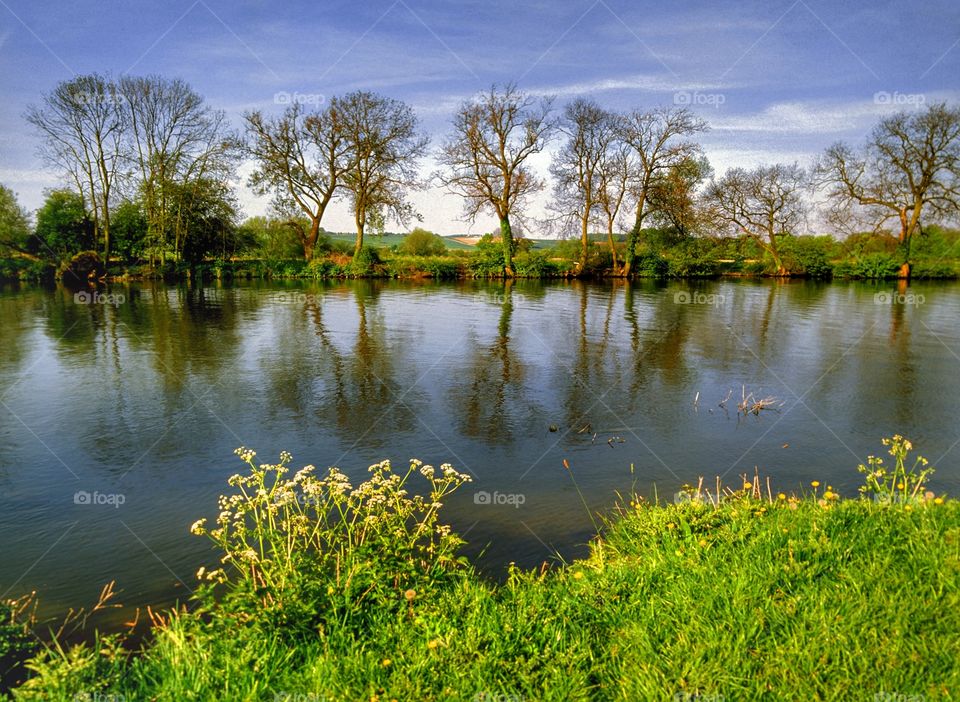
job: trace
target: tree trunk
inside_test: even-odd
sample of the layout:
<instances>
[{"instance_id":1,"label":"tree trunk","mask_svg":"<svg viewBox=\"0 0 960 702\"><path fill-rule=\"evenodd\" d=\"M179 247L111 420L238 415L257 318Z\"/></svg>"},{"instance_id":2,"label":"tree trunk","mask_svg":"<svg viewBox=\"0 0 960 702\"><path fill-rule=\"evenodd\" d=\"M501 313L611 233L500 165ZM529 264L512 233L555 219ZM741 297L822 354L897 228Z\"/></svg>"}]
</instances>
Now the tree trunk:
<instances>
[{"instance_id":1,"label":"tree trunk","mask_svg":"<svg viewBox=\"0 0 960 702\"><path fill-rule=\"evenodd\" d=\"M901 229L899 237L900 248L904 256L904 259L897 274L899 279L909 279L911 274L910 253L909 254L911 234L907 216L906 208L901 208L899 215L901 224Z\"/></svg>"},{"instance_id":2,"label":"tree trunk","mask_svg":"<svg viewBox=\"0 0 960 702\"><path fill-rule=\"evenodd\" d=\"M628 233L627 237L625 254L624 259L624 266L622 274L625 277L629 277L631 273L636 256L635 251L639 238L641 223L639 218Z\"/></svg>"},{"instance_id":3,"label":"tree trunk","mask_svg":"<svg viewBox=\"0 0 960 702\"><path fill-rule=\"evenodd\" d=\"M776 271L775 275L779 277L785 277L789 275L789 273L785 267L779 254L776 243L776 237L772 232L769 236L769 242L768 250L772 256Z\"/></svg>"},{"instance_id":4,"label":"tree trunk","mask_svg":"<svg viewBox=\"0 0 960 702\"><path fill-rule=\"evenodd\" d=\"M103 251L103 258L104 268L107 273L109 270L109 264L111 247L109 211L105 202L104 205L103 230L103 240L104 244Z\"/></svg>"},{"instance_id":5,"label":"tree trunk","mask_svg":"<svg viewBox=\"0 0 960 702\"><path fill-rule=\"evenodd\" d=\"M509 217L506 215L500 219L500 227L502 243L504 255L504 273L506 277L511 278L515 275L513 270L512 259L513 239L511 226L509 221Z\"/></svg>"},{"instance_id":6,"label":"tree trunk","mask_svg":"<svg viewBox=\"0 0 960 702\"><path fill-rule=\"evenodd\" d=\"M585 272L587 265L589 250L589 233L588 235L589 219L588 214L585 213L581 218L581 242L580 265L580 271L581 276Z\"/></svg>"},{"instance_id":7,"label":"tree trunk","mask_svg":"<svg viewBox=\"0 0 960 702\"><path fill-rule=\"evenodd\" d=\"M309 262L314 258L315 248L318 237L320 223L320 219L316 217L311 219L311 226L309 231L304 237L302 234L302 243L305 261Z\"/></svg>"},{"instance_id":8,"label":"tree trunk","mask_svg":"<svg viewBox=\"0 0 960 702\"><path fill-rule=\"evenodd\" d=\"M364 231L365 225L365 217L359 209L355 214L355 218L357 233L354 253L352 257L356 260L363 246Z\"/></svg>"},{"instance_id":9,"label":"tree trunk","mask_svg":"<svg viewBox=\"0 0 960 702\"><path fill-rule=\"evenodd\" d=\"M612 259L612 263L613 275L616 276L620 274L618 263L612 222L608 227L608 241L610 248Z\"/></svg>"}]
</instances>

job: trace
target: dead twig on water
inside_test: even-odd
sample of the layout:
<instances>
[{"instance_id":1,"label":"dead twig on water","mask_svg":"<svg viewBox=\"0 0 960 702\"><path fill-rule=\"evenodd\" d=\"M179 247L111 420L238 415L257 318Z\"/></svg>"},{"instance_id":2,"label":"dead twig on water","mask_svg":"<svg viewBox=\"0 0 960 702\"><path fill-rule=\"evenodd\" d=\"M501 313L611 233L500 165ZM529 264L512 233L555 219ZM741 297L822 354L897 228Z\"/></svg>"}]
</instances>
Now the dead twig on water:
<instances>
[{"instance_id":1,"label":"dead twig on water","mask_svg":"<svg viewBox=\"0 0 960 702\"><path fill-rule=\"evenodd\" d=\"M732 394L732 389L730 389L724 398L719 404L718 406L722 408L726 409L726 404L729 400Z\"/></svg>"},{"instance_id":2,"label":"dead twig on water","mask_svg":"<svg viewBox=\"0 0 960 702\"><path fill-rule=\"evenodd\" d=\"M753 393L746 394L745 386L742 386L742 398L738 406L738 412L745 416L749 414L759 415L762 410L776 410L785 403L772 396L761 398L755 397Z\"/></svg>"}]
</instances>

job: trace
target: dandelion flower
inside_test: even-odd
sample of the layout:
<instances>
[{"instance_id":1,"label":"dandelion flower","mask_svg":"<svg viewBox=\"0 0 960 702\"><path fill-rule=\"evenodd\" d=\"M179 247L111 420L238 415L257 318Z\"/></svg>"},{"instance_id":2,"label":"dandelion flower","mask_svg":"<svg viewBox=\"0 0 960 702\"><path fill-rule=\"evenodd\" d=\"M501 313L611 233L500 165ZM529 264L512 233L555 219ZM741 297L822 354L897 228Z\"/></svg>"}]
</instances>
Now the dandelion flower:
<instances>
[{"instance_id":1,"label":"dandelion flower","mask_svg":"<svg viewBox=\"0 0 960 702\"><path fill-rule=\"evenodd\" d=\"M935 497L933 501L935 505L942 505L944 501L942 497Z\"/></svg>"},{"instance_id":2,"label":"dandelion flower","mask_svg":"<svg viewBox=\"0 0 960 702\"><path fill-rule=\"evenodd\" d=\"M779 493L778 496L777 496L780 501L786 500L786 495L783 493Z\"/></svg>"},{"instance_id":3,"label":"dandelion flower","mask_svg":"<svg viewBox=\"0 0 960 702\"><path fill-rule=\"evenodd\" d=\"M412 589L407 589L404 594L405 597L407 601L412 601L416 596L416 591Z\"/></svg>"},{"instance_id":4,"label":"dandelion flower","mask_svg":"<svg viewBox=\"0 0 960 702\"><path fill-rule=\"evenodd\" d=\"M816 480L812 481L811 482L811 486L815 488L816 488L820 486L820 482Z\"/></svg>"}]
</instances>

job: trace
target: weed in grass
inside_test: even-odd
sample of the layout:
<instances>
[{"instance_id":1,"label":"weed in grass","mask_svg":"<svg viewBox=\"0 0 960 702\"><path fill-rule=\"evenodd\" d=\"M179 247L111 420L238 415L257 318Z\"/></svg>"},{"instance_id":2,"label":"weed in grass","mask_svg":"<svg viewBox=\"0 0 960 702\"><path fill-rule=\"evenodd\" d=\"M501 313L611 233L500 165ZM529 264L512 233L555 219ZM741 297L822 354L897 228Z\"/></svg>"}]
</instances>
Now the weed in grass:
<instances>
[{"instance_id":1,"label":"weed in grass","mask_svg":"<svg viewBox=\"0 0 960 702\"><path fill-rule=\"evenodd\" d=\"M911 442L898 434L892 437L883 439L883 444L889 447L888 452L894 459L894 466L890 469L881 457L869 456L867 466L860 464L857 469L865 475L865 484L859 488L862 494L871 496L879 502L897 502L902 503L915 502L926 497L924 490L930 477L935 471L926 458L919 455L908 469L909 454L913 447Z\"/></svg>"}]
</instances>

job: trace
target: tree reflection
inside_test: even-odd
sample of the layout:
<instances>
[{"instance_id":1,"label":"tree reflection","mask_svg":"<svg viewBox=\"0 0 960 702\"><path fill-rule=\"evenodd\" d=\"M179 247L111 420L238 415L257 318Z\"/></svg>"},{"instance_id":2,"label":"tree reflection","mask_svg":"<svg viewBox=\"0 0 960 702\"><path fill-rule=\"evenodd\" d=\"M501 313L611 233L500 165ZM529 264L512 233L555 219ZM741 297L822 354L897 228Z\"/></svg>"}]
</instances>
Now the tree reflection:
<instances>
[{"instance_id":1,"label":"tree reflection","mask_svg":"<svg viewBox=\"0 0 960 702\"><path fill-rule=\"evenodd\" d=\"M651 383L661 382L670 387L680 386L686 378L687 370L685 349L690 333L690 326L685 319L693 305L679 303L674 295L664 291L661 285L647 281L626 284L624 294L624 316L629 328L632 375L629 388L631 407L635 406L637 399L643 399L643 393L650 389ZM636 292L639 287L645 294L641 298L647 305L638 305Z\"/></svg>"},{"instance_id":2,"label":"tree reflection","mask_svg":"<svg viewBox=\"0 0 960 702\"><path fill-rule=\"evenodd\" d=\"M278 332L279 357L273 355L264 364L271 395L280 406L285 407L299 419L313 416L313 428L334 430L349 444L362 440L366 446L378 447L386 444L388 436L395 432L407 432L416 429L415 407L421 402L421 393L412 377L404 387L400 376L413 376L414 368L403 344L392 342L384 316L378 305L382 282L362 280L350 282L348 287L310 291L294 297L289 313L283 316L285 326ZM390 427L390 432L378 431L382 426ZM304 343L312 335L314 343Z\"/></svg>"},{"instance_id":3,"label":"tree reflection","mask_svg":"<svg viewBox=\"0 0 960 702\"><path fill-rule=\"evenodd\" d=\"M449 392L452 407L461 434L493 444L508 444L513 441L517 415L514 411L523 405L525 368L519 357L511 347L511 330L514 312L513 281L507 278L496 294L500 307L496 336L491 343L484 345L476 342L472 344L473 350L465 364L464 372L465 382L454 381Z\"/></svg>"}]
</instances>

